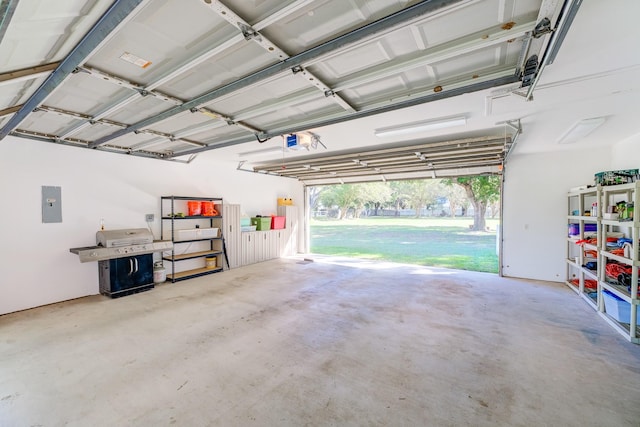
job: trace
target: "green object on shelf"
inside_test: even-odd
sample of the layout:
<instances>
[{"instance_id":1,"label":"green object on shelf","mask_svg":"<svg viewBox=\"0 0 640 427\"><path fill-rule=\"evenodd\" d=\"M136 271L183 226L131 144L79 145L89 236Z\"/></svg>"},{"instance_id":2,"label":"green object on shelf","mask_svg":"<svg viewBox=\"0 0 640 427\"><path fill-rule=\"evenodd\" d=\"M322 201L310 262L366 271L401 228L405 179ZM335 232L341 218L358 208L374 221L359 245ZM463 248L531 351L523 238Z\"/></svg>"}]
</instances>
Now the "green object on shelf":
<instances>
[{"instance_id":1,"label":"green object on shelf","mask_svg":"<svg viewBox=\"0 0 640 427\"><path fill-rule=\"evenodd\" d=\"M251 226L255 225L257 231L270 230L271 226L271 217L252 217L251 220Z\"/></svg>"}]
</instances>

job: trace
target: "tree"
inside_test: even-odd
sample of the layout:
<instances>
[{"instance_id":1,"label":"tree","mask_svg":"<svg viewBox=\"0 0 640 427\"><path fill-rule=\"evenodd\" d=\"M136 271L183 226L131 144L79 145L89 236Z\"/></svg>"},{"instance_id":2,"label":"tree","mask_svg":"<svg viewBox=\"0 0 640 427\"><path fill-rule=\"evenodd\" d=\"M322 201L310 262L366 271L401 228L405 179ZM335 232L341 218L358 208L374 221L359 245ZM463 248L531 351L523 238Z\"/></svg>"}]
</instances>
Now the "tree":
<instances>
[{"instance_id":1,"label":"tree","mask_svg":"<svg viewBox=\"0 0 640 427\"><path fill-rule=\"evenodd\" d=\"M449 202L450 211L450 215L452 218L456 216L455 215L457 208L460 207L462 211L462 215L464 216L464 213L469 202L465 190L460 186L446 185L442 185L443 194Z\"/></svg>"},{"instance_id":2,"label":"tree","mask_svg":"<svg viewBox=\"0 0 640 427\"><path fill-rule=\"evenodd\" d=\"M494 201L499 200L500 196L500 176L491 175L489 176L459 177L452 180L448 180L450 183L459 185L464 189L470 201L474 208L474 222L472 230L479 231L484 231L486 227L485 217L487 205Z\"/></svg>"},{"instance_id":3,"label":"tree","mask_svg":"<svg viewBox=\"0 0 640 427\"><path fill-rule=\"evenodd\" d=\"M414 180L406 181L407 196L410 203L416 212L416 217L420 218L422 209L427 205L435 203L441 192L440 187L440 181L422 179L424 180Z\"/></svg>"},{"instance_id":4,"label":"tree","mask_svg":"<svg viewBox=\"0 0 640 427\"><path fill-rule=\"evenodd\" d=\"M322 192L326 187L320 186L307 186L308 191L309 203L309 207L312 212L315 212L317 209L320 201L320 197L319 197Z\"/></svg>"},{"instance_id":5,"label":"tree","mask_svg":"<svg viewBox=\"0 0 640 427\"><path fill-rule=\"evenodd\" d=\"M338 219L344 219L349 208L355 208L362 203L361 200L361 190L360 186L352 184L345 184L343 185L334 185L326 187L326 190L320 194L320 200L324 206L337 206L339 210Z\"/></svg>"},{"instance_id":6,"label":"tree","mask_svg":"<svg viewBox=\"0 0 640 427\"><path fill-rule=\"evenodd\" d=\"M409 198L410 190L410 184L408 184L408 181L394 181L390 183L391 193L391 202L395 209L395 216L399 216L399 209L404 208Z\"/></svg>"},{"instance_id":7,"label":"tree","mask_svg":"<svg viewBox=\"0 0 640 427\"><path fill-rule=\"evenodd\" d=\"M361 194L361 198L364 204L374 208L375 210L374 215L378 215L379 208L389 203L391 199L392 191L389 184L385 182L373 182L369 183L360 184L362 192Z\"/></svg>"}]
</instances>

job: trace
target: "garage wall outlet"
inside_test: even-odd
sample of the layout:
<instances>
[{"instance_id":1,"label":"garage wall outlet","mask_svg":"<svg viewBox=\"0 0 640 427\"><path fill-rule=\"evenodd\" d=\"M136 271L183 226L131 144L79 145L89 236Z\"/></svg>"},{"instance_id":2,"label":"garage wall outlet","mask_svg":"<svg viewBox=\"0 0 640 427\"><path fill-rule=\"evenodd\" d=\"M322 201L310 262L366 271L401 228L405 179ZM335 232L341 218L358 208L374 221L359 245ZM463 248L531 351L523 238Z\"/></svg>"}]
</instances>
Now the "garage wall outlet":
<instances>
[{"instance_id":1,"label":"garage wall outlet","mask_svg":"<svg viewBox=\"0 0 640 427\"><path fill-rule=\"evenodd\" d=\"M154 214L146 214L145 217L146 222L153 222L154 220Z\"/></svg>"}]
</instances>

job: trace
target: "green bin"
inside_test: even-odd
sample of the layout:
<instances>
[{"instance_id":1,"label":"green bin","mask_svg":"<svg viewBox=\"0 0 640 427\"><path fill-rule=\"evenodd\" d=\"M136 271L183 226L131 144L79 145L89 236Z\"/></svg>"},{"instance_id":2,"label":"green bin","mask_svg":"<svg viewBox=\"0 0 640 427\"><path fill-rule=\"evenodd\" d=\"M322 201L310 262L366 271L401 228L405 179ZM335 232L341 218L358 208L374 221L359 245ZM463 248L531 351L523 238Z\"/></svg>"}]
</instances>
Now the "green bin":
<instances>
[{"instance_id":1,"label":"green bin","mask_svg":"<svg viewBox=\"0 0 640 427\"><path fill-rule=\"evenodd\" d=\"M271 217L252 217L251 220L251 226L255 225L256 226L256 230L260 231L265 230L270 230L271 224Z\"/></svg>"}]
</instances>

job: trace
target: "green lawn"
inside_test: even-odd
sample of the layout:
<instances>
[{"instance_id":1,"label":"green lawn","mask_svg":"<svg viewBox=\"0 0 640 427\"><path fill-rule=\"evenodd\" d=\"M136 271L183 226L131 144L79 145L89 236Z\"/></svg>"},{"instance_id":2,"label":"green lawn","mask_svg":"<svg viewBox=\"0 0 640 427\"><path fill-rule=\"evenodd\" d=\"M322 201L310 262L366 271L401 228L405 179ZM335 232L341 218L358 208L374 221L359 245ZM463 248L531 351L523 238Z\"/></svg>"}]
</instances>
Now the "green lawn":
<instances>
[{"instance_id":1,"label":"green lawn","mask_svg":"<svg viewBox=\"0 0 640 427\"><path fill-rule=\"evenodd\" d=\"M474 221L470 218L426 218L368 217L367 218L338 220L311 219L311 249L312 253L374 259L422 265L496 273L498 272L498 257L496 253L496 228L499 220L487 220L487 226L493 231L487 232L470 232L469 227Z\"/></svg>"}]
</instances>

